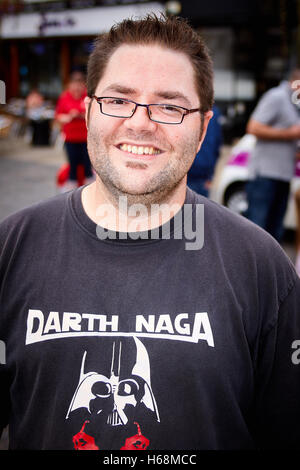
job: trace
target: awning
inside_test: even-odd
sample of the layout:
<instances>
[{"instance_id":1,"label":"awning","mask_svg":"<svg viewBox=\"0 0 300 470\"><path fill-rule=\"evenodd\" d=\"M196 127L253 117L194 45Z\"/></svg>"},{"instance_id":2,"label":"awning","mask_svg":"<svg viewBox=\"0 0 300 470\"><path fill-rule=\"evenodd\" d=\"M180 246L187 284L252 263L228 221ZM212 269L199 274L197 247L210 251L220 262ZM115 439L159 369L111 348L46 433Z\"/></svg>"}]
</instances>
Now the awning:
<instances>
[{"instance_id":1,"label":"awning","mask_svg":"<svg viewBox=\"0 0 300 470\"><path fill-rule=\"evenodd\" d=\"M152 3L111 6L113 7L101 7L73 10L66 10L57 12L35 13L25 13L14 15L6 15L3 17L0 31L0 37L6 39L10 38L14 39L43 37L74 36L97 35L108 31L114 23L121 21L125 18L132 17L141 17L152 12L158 14L165 11L164 5L158 2L150 2Z\"/></svg>"}]
</instances>

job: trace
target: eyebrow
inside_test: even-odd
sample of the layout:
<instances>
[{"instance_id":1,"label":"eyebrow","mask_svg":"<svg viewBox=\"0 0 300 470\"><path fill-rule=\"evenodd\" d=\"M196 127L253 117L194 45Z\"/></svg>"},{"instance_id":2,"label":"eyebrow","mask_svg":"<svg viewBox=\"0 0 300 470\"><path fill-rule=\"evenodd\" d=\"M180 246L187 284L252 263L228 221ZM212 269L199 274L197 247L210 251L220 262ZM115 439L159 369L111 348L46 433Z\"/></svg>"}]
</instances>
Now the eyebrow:
<instances>
[{"instance_id":1,"label":"eyebrow","mask_svg":"<svg viewBox=\"0 0 300 470\"><path fill-rule=\"evenodd\" d=\"M174 100L179 99L183 100L186 104L187 106L191 107L192 105L189 99L182 93L178 91L166 90L165 91L161 90L162 91L157 91L153 93L153 95L163 99L170 100ZM102 93L111 92L116 92L122 94L129 94L133 95L137 94L137 90L133 88L116 83L111 85L104 89Z\"/></svg>"},{"instance_id":2,"label":"eyebrow","mask_svg":"<svg viewBox=\"0 0 300 470\"><path fill-rule=\"evenodd\" d=\"M172 100L179 99L183 100L187 105L187 106L191 107L192 105L190 101L185 95L180 92L176 91L158 91L155 93L154 94L160 98L168 100Z\"/></svg>"},{"instance_id":3,"label":"eyebrow","mask_svg":"<svg viewBox=\"0 0 300 470\"><path fill-rule=\"evenodd\" d=\"M117 92L121 94L134 94L137 92L134 89L120 84L114 83L116 84L111 84L111 85L104 89L102 93L104 93L112 91L113 92Z\"/></svg>"}]
</instances>

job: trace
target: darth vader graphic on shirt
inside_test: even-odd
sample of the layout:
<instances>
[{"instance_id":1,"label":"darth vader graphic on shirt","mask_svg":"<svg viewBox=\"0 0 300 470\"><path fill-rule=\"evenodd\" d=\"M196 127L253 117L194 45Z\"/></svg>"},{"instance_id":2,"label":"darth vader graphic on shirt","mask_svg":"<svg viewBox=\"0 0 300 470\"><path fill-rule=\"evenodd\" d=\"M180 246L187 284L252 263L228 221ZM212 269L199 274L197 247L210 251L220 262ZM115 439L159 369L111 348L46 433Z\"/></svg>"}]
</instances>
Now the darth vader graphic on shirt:
<instances>
[{"instance_id":1,"label":"darth vader graphic on shirt","mask_svg":"<svg viewBox=\"0 0 300 470\"><path fill-rule=\"evenodd\" d=\"M126 346L129 342L118 338L111 342L110 364L101 364L101 357L96 370L90 370L87 366L87 350L83 354L80 369L79 381L66 415L66 419L76 416L76 422L82 421L76 434L72 436L74 448L80 450L104 449L105 442L113 442L114 447L123 450L146 450L150 445L145 426L149 420L160 421L158 409L151 384L150 363L148 352L139 338L133 337L135 351L133 363L126 357Z\"/></svg>"}]
</instances>

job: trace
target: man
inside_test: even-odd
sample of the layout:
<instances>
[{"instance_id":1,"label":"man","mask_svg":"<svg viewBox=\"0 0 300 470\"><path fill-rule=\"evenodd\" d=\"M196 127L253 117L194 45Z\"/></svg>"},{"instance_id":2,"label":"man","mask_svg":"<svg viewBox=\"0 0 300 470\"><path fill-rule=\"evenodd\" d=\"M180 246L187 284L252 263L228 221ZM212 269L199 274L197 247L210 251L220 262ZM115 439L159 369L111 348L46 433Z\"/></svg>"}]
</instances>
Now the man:
<instances>
[{"instance_id":1,"label":"man","mask_svg":"<svg viewBox=\"0 0 300 470\"><path fill-rule=\"evenodd\" d=\"M85 113L84 99L86 95L86 90L84 74L79 71L75 71L71 74L67 89L61 95L58 100L56 107L56 119L62 126L62 131L64 136L65 148L70 169L68 183L65 185L64 190L69 190L78 186L78 166L82 165L84 172L85 182L88 183L92 182L93 176L91 165L87 149L87 132L84 118Z\"/></svg>"},{"instance_id":2,"label":"man","mask_svg":"<svg viewBox=\"0 0 300 470\"><path fill-rule=\"evenodd\" d=\"M202 195L208 198L216 165L220 154L220 149L223 141L222 128L220 121L221 114L216 104L213 107L213 116L208 127L205 139L187 175L187 183L188 187L197 193Z\"/></svg>"},{"instance_id":3,"label":"man","mask_svg":"<svg viewBox=\"0 0 300 470\"><path fill-rule=\"evenodd\" d=\"M278 242L282 239L283 231L283 222L289 197L290 181L294 177L297 141L300 137L300 122L298 109L293 102L293 94L298 93L292 86L298 82L299 89L300 70L296 69L291 74L288 82L284 81L277 87L270 90L262 96L248 123L247 132L257 137L257 142L252 155L249 168L250 174L250 181L247 187L248 201L249 205L247 215L250 220L269 232Z\"/></svg>"},{"instance_id":4,"label":"man","mask_svg":"<svg viewBox=\"0 0 300 470\"><path fill-rule=\"evenodd\" d=\"M46 113L46 104L43 95L39 92L38 88L33 88L26 98L26 116L29 121L29 126L32 132L31 144L34 146L40 146L49 145L51 130L50 120Z\"/></svg>"},{"instance_id":5,"label":"man","mask_svg":"<svg viewBox=\"0 0 300 470\"><path fill-rule=\"evenodd\" d=\"M150 16L138 21L126 20L98 39L88 63L88 94L86 105L89 155L97 176L96 182L24 210L6 219L0 226L1 265L0 336L7 349L5 364L1 365L1 425L10 424L10 448L15 449L56 449L145 450L291 448L299 446L299 374L297 341L300 337L300 281L286 255L271 237L253 224L187 189L186 175L201 144L212 112L212 64L202 40L184 21ZM192 243L204 229L204 243Z\"/></svg>"}]
</instances>

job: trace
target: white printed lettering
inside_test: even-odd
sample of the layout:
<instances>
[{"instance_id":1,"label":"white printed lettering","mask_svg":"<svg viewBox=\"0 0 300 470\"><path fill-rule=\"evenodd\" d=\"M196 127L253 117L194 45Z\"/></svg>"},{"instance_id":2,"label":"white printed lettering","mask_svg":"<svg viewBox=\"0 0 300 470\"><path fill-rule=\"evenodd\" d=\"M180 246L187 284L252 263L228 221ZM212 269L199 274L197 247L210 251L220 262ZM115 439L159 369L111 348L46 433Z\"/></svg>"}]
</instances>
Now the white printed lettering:
<instances>
[{"instance_id":1,"label":"white printed lettering","mask_svg":"<svg viewBox=\"0 0 300 470\"><path fill-rule=\"evenodd\" d=\"M192 336L195 341L195 343L197 339L206 340L209 346L215 347L214 346L214 341L212 332L208 316L206 312L200 312L202 313L197 313L195 314L195 318ZM202 327L203 328L203 332L201 332Z\"/></svg>"},{"instance_id":2,"label":"white printed lettering","mask_svg":"<svg viewBox=\"0 0 300 470\"><path fill-rule=\"evenodd\" d=\"M60 332L61 330L60 322L59 317L59 313L54 311L52 312L50 312L47 320L45 326L43 333L45 334L49 333L50 330L54 330L56 332Z\"/></svg>"},{"instance_id":3,"label":"white printed lettering","mask_svg":"<svg viewBox=\"0 0 300 470\"><path fill-rule=\"evenodd\" d=\"M190 325L187 323L183 323L185 324L181 325L181 320L185 318L188 319L189 315L187 313L183 313L176 316L175 319L174 325L177 332L184 335L190 335Z\"/></svg>"},{"instance_id":4,"label":"white printed lettering","mask_svg":"<svg viewBox=\"0 0 300 470\"><path fill-rule=\"evenodd\" d=\"M142 332L144 327L147 332L154 332L155 330L155 316L153 315L149 315L148 317L148 321L145 319L143 315L137 315L136 318L136 332Z\"/></svg>"},{"instance_id":5,"label":"white printed lettering","mask_svg":"<svg viewBox=\"0 0 300 470\"><path fill-rule=\"evenodd\" d=\"M73 313L65 312L63 316L62 329L62 331L71 331L69 330L76 331L81 331L81 324L80 326L81 320L81 315L78 313Z\"/></svg>"},{"instance_id":6,"label":"white printed lettering","mask_svg":"<svg viewBox=\"0 0 300 470\"><path fill-rule=\"evenodd\" d=\"M157 333L159 333L164 330L165 330L169 332L167 333L174 334L174 331L171 320L169 315L160 315L158 321L155 331Z\"/></svg>"},{"instance_id":7,"label":"white printed lettering","mask_svg":"<svg viewBox=\"0 0 300 470\"><path fill-rule=\"evenodd\" d=\"M41 310L30 309L28 312L26 338L26 344L30 344L41 341L52 339L83 336L111 336L130 337L135 336L139 337L156 338L197 343L199 340L206 341L209 346L214 347L214 341L211 327L207 312L202 312L194 314L183 313L177 314L174 318L169 314L142 316L144 315L136 315L135 330L127 331L119 331L119 317L116 315L109 316L96 314L61 312L50 311L46 318Z\"/></svg>"},{"instance_id":8,"label":"white printed lettering","mask_svg":"<svg viewBox=\"0 0 300 470\"><path fill-rule=\"evenodd\" d=\"M44 318L43 314L41 310L36 310L30 309L28 313L27 324L27 328L25 344L30 344L41 340L43 330L44 322ZM36 323L37 321L37 328L34 332L34 323Z\"/></svg>"},{"instance_id":9,"label":"white printed lettering","mask_svg":"<svg viewBox=\"0 0 300 470\"><path fill-rule=\"evenodd\" d=\"M94 326L94 321L98 319L99 321L99 315L93 314L82 314L82 318L88 320L88 325L87 327L88 331L95 331L93 330L97 327Z\"/></svg>"},{"instance_id":10,"label":"white printed lettering","mask_svg":"<svg viewBox=\"0 0 300 470\"><path fill-rule=\"evenodd\" d=\"M105 315L99 315L99 331L107 331L107 327L110 326L111 326L111 331L118 331L118 316L116 315L112 315L111 320L112 321L107 321L107 316Z\"/></svg>"}]
</instances>

